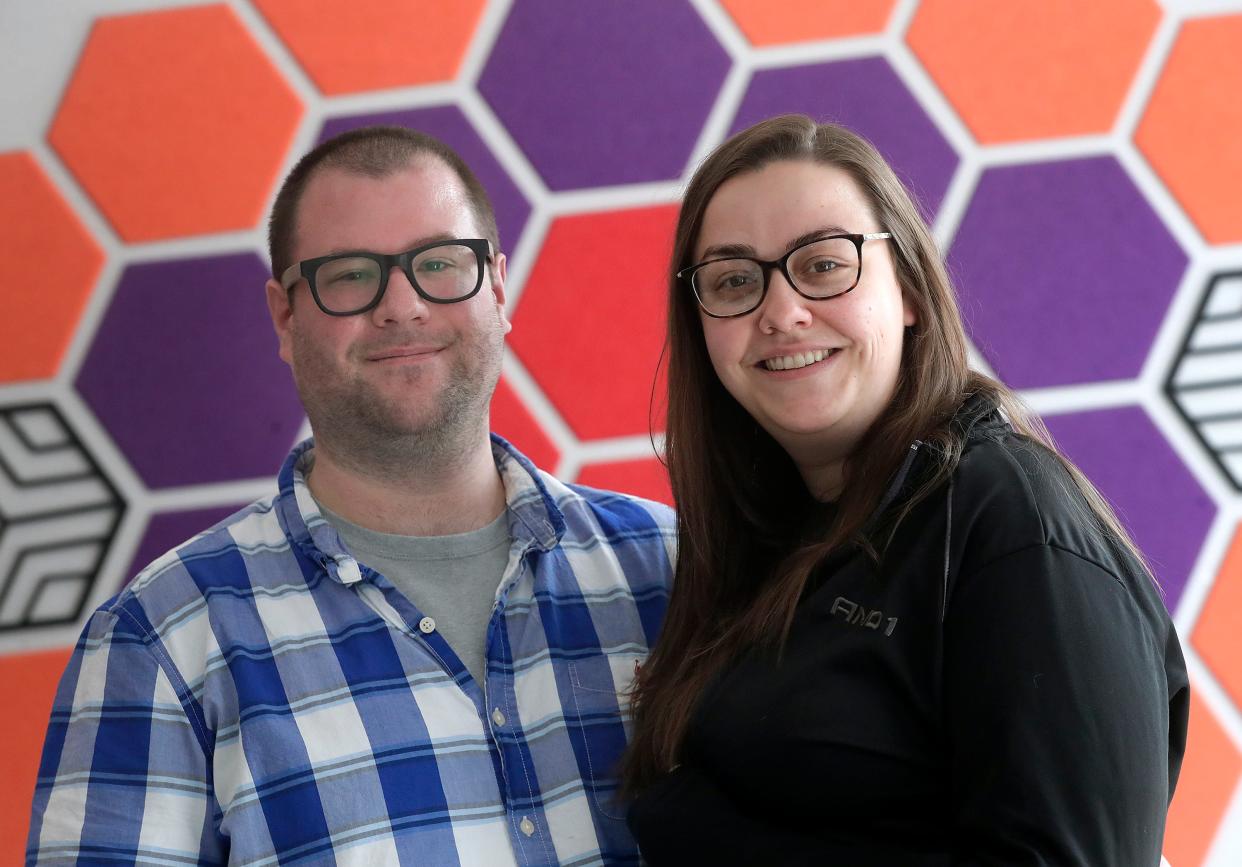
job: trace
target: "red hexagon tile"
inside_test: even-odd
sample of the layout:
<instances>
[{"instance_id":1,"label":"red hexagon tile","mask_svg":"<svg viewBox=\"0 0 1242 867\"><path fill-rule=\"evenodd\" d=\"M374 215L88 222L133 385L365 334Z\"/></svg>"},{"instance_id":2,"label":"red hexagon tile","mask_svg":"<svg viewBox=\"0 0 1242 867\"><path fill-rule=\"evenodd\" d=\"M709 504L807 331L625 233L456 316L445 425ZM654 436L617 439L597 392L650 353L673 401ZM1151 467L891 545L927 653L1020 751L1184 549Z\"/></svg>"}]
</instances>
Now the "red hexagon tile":
<instances>
[{"instance_id":1,"label":"red hexagon tile","mask_svg":"<svg viewBox=\"0 0 1242 867\"><path fill-rule=\"evenodd\" d=\"M1205 602L1192 635L1193 645L1237 707L1242 708L1242 527L1236 534Z\"/></svg>"},{"instance_id":2,"label":"red hexagon tile","mask_svg":"<svg viewBox=\"0 0 1242 867\"><path fill-rule=\"evenodd\" d=\"M673 499L667 472L664 465L655 456L643 459L595 463L582 467L575 482L586 486L614 490L673 505Z\"/></svg>"},{"instance_id":3,"label":"red hexagon tile","mask_svg":"<svg viewBox=\"0 0 1242 867\"><path fill-rule=\"evenodd\" d=\"M722 5L752 45L766 46L878 33L885 29L896 0L779 0L720 0Z\"/></svg>"},{"instance_id":4,"label":"red hexagon tile","mask_svg":"<svg viewBox=\"0 0 1242 867\"><path fill-rule=\"evenodd\" d=\"M1159 78L1134 139L1140 149L1210 244L1242 242L1242 212L1235 192L1242 186L1242 101L1237 98L1242 89L1242 15L1191 20L1183 24ZM1222 194L1222 190L1233 190L1234 194Z\"/></svg>"},{"instance_id":5,"label":"red hexagon tile","mask_svg":"<svg viewBox=\"0 0 1242 867\"><path fill-rule=\"evenodd\" d=\"M27 279L7 279L4 292L4 313L0 317L0 383L52 377L56 373L90 295L104 259L102 251L28 152L0 153L0 159L0 251L0 260L17 264L17 273L27 274Z\"/></svg>"},{"instance_id":6,"label":"red hexagon tile","mask_svg":"<svg viewBox=\"0 0 1242 867\"><path fill-rule=\"evenodd\" d=\"M1202 864L1216 834L1222 818L1242 777L1242 755L1206 704L1198 696L1192 683L1187 748L1173 800L1169 811L1164 842L1164 854L1170 864L1179 867L1194 867Z\"/></svg>"},{"instance_id":7,"label":"red hexagon tile","mask_svg":"<svg viewBox=\"0 0 1242 867\"><path fill-rule=\"evenodd\" d=\"M319 89L330 95L446 81L455 76L482 14L483 0L422 0L413 7L407 0L317 0L310 9L306 0L255 0L255 3Z\"/></svg>"},{"instance_id":8,"label":"red hexagon tile","mask_svg":"<svg viewBox=\"0 0 1242 867\"><path fill-rule=\"evenodd\" d=\"M18 793L11 803L14 809L0 810L0 863L15 864L23 863L29 816L29 807L34 791L47 723L56 689L72 649L72 647L0 656L0 693L13 705L20 705L22 712L6 714L4 738L0 738L0 776L6 791Z\"/></svg>"},{"instance_id":9,"label":"red hexagon tile","mask_svg":"<svg viewBox=\"0 0 1242 867\"><path fill-rule=\"evenodd\" d=\"M1110 131L1161 16L1155 0L1005 0L925 0L918 8L906 37L909 45L979 142L986 144Z\"/></svg>"},{"instance_id":10,"label":"red hexagon tile","mask_svg":"<svg viewBox=\"0 0 1242 867\"><path fill-rule=\"evenodd\" d=\"M508 441L540 468L553 473L560 458L559 450L509 384L502 378L498 383L491 404L491 429Z\"/></svg>"},{"instance_id":11,"label":"red hexagon tile","mask_svg":"<svg viewBox=\"0 0 1242 867\"><path fill-rule=\"evenodd\" d=\"M668 261L677 206L658 206L559 218L553 222L514 313L510 345L578 437L592 439L643 434L663 427L663 415L653 419L653 393L663 395L663 377L657 381L657 361L663 345Z\"/></svg>"},{"instance_id":12,"label":"red hexagon tile","mask_svg":"<svg viewBox=\"0 0 1242 867\"><path fill-rule=\"evenodd\" d=\"M94 24L49 132L49 141L122 238L134 242L250 228L259 223L302 112L300 101L234 12L224 4L101 18Z\"/></svg>"}]
</instances>

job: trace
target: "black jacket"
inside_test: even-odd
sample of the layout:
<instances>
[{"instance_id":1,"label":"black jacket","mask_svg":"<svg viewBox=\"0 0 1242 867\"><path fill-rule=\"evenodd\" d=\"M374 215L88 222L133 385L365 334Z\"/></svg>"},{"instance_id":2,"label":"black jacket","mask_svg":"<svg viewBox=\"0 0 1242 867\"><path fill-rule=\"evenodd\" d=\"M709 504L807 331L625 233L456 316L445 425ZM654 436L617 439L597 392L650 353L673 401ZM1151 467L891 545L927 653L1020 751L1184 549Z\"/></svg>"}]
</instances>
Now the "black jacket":
<instances>
[{"instance_id":1,"label":"black jacket","mask_svg":"<svg viewBox=\"0 0 1242 867\"><path fill-rule=\"evenodd\" d=\"M998 414L976 406L960 421L970 427L966 450L952 478L902 520L879 566L862 552L847 552L828 561L800 606L783 656L754 652L726 671L706 692L688 731L683 765L637 798L628 818L650 864L983 865L1077 865L1131 867L1159 864L1166 811L1184 752L1189 694L1181 648L1158 590L1139 565L1115 549L1097 526L1058 459L1011 430ZM898 509L928 463L915 447L882 508Z\"/></svg>"}]
</instances>

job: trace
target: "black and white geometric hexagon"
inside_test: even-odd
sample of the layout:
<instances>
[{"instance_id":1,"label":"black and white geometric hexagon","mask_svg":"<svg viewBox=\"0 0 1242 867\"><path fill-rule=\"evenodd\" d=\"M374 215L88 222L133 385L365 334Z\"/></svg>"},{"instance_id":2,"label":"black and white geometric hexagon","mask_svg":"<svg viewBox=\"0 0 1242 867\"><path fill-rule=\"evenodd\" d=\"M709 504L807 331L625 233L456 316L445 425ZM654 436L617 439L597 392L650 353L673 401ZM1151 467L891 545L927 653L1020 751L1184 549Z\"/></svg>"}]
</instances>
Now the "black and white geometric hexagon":
<instances>
[{"instance_id":1,"label":"black and white geometric hexagon","mask_svg":"<svg viewBox=\"0 0 1242 867\"><path fill-rule=\"evenodd\" d=\"M79 617L94 585L125 510L125 502L58 409L51 402L0 406L0 631L73 622Z\"/></svg>"},{"instance_id":2,"label":"black and white geometric hexagon","mask_svg":"<svg viewBox=\"0 0 1242 867\"><path fill-rule=\"evenodd\" d=\"M1216 274L1210 280L1165 385L1165 392L1183 419L1235 489L1242 491L1242 271Z\"/></svg>"}]
</instances>

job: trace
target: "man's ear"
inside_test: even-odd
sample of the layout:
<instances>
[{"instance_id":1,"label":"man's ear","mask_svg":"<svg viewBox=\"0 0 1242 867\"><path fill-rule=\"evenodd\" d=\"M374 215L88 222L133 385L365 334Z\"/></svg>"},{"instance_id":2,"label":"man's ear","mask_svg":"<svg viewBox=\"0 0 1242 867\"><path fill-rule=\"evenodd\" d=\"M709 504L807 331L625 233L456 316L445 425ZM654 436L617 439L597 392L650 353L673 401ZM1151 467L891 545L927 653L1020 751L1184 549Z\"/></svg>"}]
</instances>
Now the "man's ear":
<instances>
[{"instance_id":1,"label":"man's ear","mask_svg":"<svg viewBox=\"0 0 1242 867\"><path fill-rule=\"evenodd\" d=\"M493 257L493 264L489 270L491 282L491 290L496 303L505 334L511 332L512 326L505 312L505 302L506 298L504 286L507 276L507 261L504 254L497 252Z\"/></svg>"},{"instance_id":2,"label":"man's ear","mask_svg":"<svg viewBox=\"0 0 1242 867\"><path fill-rule=\"evenodd\" d=\"M269 312L279 344L279 356L288 364L292 364L291 332L293 311L290 293L274 279L269 279L265 285L266 299Z\"/></svg>"}]
</instances>

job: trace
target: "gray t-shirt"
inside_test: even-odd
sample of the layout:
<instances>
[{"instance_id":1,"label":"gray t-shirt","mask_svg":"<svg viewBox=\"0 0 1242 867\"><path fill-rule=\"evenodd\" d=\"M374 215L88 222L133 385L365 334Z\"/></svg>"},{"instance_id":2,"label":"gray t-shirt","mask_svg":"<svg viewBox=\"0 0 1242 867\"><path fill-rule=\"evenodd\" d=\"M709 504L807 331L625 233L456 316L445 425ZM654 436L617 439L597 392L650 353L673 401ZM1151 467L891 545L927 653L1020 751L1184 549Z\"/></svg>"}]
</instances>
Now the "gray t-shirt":
<instances>
[{"instance_id":1,"label":"gray t-shirt","mask_svg":"<svg viewBox=\"0 0 1242 867\"><path fill-rule=\"evenodd\" d=\"M319 505L322 515L338 532L345 546L357 560L384 575L425 615L433 618L437 628L480 686L484 683L486 632L493 608L495 595L507 564L510 545L507 508L495 521L480 529L460 534L424 537L379 533L355 524Z\"/></svg>"}]
</instances>

